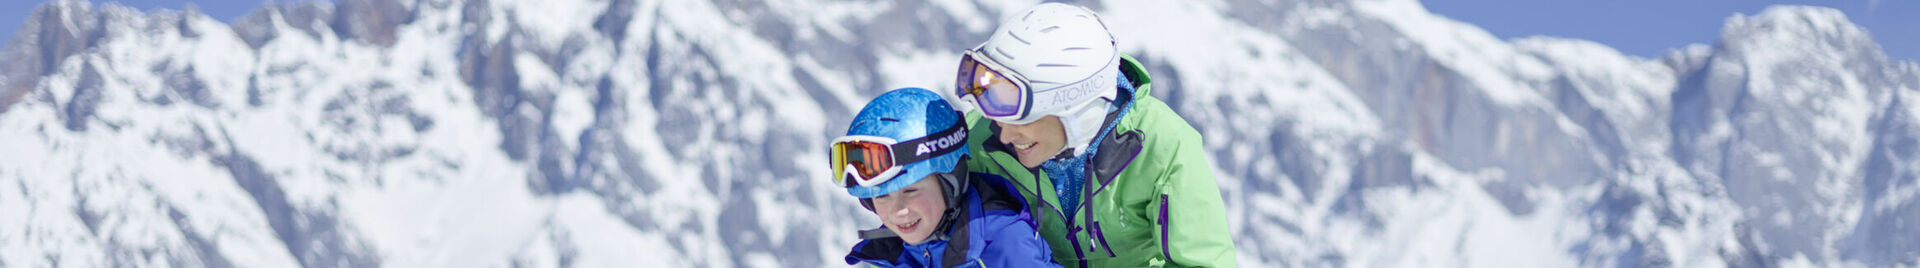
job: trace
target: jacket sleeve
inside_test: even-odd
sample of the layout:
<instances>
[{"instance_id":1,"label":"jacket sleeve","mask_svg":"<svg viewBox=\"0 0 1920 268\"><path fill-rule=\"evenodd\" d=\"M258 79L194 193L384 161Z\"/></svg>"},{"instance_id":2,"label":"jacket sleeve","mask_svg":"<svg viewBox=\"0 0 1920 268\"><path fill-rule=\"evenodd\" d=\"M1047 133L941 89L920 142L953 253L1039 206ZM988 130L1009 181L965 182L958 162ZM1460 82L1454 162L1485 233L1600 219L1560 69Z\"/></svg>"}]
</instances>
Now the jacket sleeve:
<instances>
[{"instance_id":1,"label":"jacket sleeve","mask_svg":"<svg viewBox=\"0 0 1920 268\"><path fill-rule=\"evenodd\" d=\"M996 228L988 238L980 256L986 267L1062 267L1052 259L1052 253L1051 249L1032 226L1031 219L1022 214L1018 219L1006 222L1001 228Z\"/></svg>"},{"instance_id":2,"label":"jacket sleeve","mask_svg":"<svg viewBox=\"0 0 1920 268\"><path fill-rule=\"evenodd\" d=\"M1222 198L1197 131L1188 128L1172 133L1184 136L1159 145L1164 148L1151 148L1166 156L1167 163L1159 175L1158 195L1150 202L1157 211L1148 213L1156 228L1154 235L1161 243L1161 251L1171 262L1168 266L1189 267L1237 267L1236 250L1230 235Z\"/></svg>"}]
</instances>

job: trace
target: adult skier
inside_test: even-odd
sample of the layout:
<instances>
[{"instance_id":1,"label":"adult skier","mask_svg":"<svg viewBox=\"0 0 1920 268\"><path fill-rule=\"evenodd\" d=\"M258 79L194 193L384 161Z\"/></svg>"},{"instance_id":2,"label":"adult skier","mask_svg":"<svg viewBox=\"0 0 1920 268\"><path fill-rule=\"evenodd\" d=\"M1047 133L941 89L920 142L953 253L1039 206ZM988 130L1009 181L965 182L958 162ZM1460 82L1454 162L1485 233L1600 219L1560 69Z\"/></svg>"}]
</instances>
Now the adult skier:
<instances>
[{"instance_id":1,"label":"adult skier","mask_svg":"<svg viewBox=\"0 0 1920 268\"><path fill-rule=\"evenodd\" d=\"M959 64L954 96L974 107L966 116L972 127L969 141L974 157L968 164L974 171L1005 175L1026 199L1057 261L1068 266L1091 267L1182 266L1203 267L1236 267L1235 247L1229 235L1222 200L1197 131L1161 101L1149 95L1151 78L1139 62L1117 50L1115 40L1097 14L1082 7L1048 2L1009 16L984 43L965 52Z\"/></svg>"}]
</instances>

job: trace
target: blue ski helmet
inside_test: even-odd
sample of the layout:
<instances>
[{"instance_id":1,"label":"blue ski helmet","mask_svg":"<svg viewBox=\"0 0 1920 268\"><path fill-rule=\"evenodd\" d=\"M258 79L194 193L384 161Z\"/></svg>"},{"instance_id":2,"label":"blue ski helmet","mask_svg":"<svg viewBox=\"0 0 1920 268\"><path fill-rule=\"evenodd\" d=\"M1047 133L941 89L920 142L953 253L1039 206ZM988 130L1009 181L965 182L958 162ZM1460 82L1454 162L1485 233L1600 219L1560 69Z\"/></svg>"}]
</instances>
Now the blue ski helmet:
<instances>
[{"instance_id":1,"label":"blue ski helmet","mask_svg":"<svg viewBox=\"0 0 1920 268\"><path fill-rule=\"evenodd\" d=\"M961 124L959 147L943 155L931 156L924 160L900 165L903 170L895 177L875 186L854 185L847 189L848 193L858 198L866 199L885 195L909 186L933 174L952 173L969 153L965 140L964 118L943 97L927 89L909 87L891 90L876 97L865 105L852 119L845 135L860 135L885 137L900 141L918 140Z\"/></svg>"}]
</instances>

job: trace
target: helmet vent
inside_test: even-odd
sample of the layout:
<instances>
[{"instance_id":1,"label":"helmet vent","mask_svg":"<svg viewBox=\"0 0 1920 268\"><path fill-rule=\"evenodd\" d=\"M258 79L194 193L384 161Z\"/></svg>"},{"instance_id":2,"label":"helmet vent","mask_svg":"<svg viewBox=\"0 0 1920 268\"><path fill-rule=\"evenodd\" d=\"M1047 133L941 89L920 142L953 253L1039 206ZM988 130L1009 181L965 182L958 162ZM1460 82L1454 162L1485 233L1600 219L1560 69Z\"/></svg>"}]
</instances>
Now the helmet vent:
<instances>
[{"instance_id":1,"label":"helmet vent","mask_svg":"<svg viewBox=\"0 0 1920 268\"><path fill-rule=\"evenodd\" d=\"M883 117L879 119L887 122L896 122L900 121L900 120L896 118L884 117Z\"/></svg>"},{"instance_id":2,"label":"helmet vent","mask_svg":"<svg viewBox=\"0 0 1920 268\"><path fill-rule=\"evenodd\" d=\"M1060 28L1060 26L1051 26L1040 30L1040 32L1045 33L1049 33L1052 31Z\"/></svg>"},{"instance_id":3,"label":"helmet vent","mask_svg":"<svg viewBox=\"0 0 1920 268\"><path fill-rule=\"evenodd\" d=\"M1089 50L1092 48L1084 47L1068 47L1070 48L1065 48L1061 50L1064 51L1068 51L1085 50Z\"/></svg>"},{"instance_id":4,"label":"helmet vent","mask_svg":"<svg viewBox=\"0 0 1920 268\"><path fill-rule=\"evenodd\" d=\"M1077 65L1070 64L1052 63L1044 63L1042 64L1038 64L1037 67L1076 67Z\"/></svg>"}]
</instances>

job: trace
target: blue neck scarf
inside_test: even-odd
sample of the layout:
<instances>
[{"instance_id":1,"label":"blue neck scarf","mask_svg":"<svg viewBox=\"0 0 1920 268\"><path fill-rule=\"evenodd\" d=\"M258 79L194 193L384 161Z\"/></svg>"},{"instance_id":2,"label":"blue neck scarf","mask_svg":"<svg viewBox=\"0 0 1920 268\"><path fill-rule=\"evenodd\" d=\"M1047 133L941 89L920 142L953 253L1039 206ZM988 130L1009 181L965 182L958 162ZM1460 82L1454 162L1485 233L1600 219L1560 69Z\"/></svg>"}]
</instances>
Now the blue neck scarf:
<instances>
[{"instance_id":1,"label":"blue neck scarf","mask_svg":"<svg viewBox=\"0 0 1920 268\"><path fill-rule=\"evenodd\" d=\"M1049 160L1041 164L1040 168L1052 181L1060 204L1065 210L1067 217L1071 217L1077 213L1083 186L1090 175L1086 165L1096 153L1102 140L1112 131L1115 124L1103 125L1102 129L1086 148L1086 152L1070 158ZM1116 118L1124 117L1125 113L1132 104L1132 100L1115 100L1108 109L1109 114L1117 112L1121 113ZM1117 84L1119 89L1131 94L1136 90L1125 75L1119 75Z\"/></svg>"}]
</instances>

